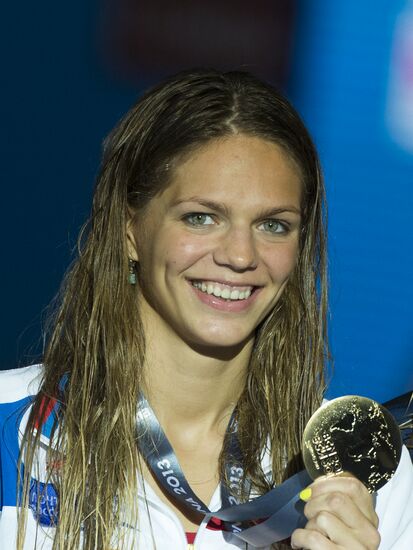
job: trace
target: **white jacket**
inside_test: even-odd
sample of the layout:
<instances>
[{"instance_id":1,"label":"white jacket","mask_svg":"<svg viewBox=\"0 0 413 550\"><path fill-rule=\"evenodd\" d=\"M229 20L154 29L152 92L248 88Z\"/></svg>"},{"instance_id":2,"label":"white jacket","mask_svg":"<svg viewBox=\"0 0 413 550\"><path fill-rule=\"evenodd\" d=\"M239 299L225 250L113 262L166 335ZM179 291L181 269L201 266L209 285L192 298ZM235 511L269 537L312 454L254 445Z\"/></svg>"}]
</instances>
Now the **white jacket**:
<instances>
[{"instance_id":1,"label":"white jacket","mask_svg":"<svg viewBox=\"0 0 413 550\"><path fill-rule=\"evenodd\" d=\"M38 390L42 371L41 366L36 365L20 369L0 372L0 550L14 550L17 526L15 487L16 479L15 466L19 449L18 432L24 429L24 417L14 433L4 428L12 412L28 403ZM381 537L380 550L413 550L413 466L407 450L403 448L401 461L394 477L377 493L376 510L380 520L379 530ZM173 510L161 501L148 483L143 482L138 492L140 518L139 525L135 529L135 548L146 550L186 550L188 546L183 528ZM248 548L248 545L229 533L208 529L204 521L198 529L194 545L196 550L221 550L241 548ZM31 510L29 510L26 536L24 550L49 550L52 546L54 527L44 527L38 524ZM209 505L210 511L216 511L221 507L219 487L217 488Z\"/></svg>"}]
</instances>

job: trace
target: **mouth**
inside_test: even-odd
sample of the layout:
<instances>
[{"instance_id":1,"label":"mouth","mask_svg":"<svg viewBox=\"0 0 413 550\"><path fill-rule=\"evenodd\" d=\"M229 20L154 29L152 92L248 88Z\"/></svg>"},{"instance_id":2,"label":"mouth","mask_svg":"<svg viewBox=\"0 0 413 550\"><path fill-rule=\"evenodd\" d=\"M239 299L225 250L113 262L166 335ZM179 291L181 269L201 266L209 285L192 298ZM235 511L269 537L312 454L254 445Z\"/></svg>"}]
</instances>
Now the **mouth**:
<instances>
[{"instance_id":1,"label":"mouth","mask_svg":"<svg viewBox=\"0 0 413 550\"><path fill-rule=\"evenodd\" d=\"M230 302L236 302L248 300L255 291L261 287L250 285L236 285L232 283L224 283L216 281L206 280L191 280L190 282L194 288L206 295Z\"/></svg>"}]
</instances>

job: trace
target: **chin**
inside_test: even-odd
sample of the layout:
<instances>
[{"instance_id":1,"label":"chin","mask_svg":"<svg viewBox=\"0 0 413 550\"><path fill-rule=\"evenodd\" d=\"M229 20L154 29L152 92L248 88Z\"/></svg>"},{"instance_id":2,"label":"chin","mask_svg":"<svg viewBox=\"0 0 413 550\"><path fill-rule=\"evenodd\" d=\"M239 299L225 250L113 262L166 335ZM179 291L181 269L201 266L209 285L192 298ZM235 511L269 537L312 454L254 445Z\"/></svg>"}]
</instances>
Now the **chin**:
<instances>
[{"instance_id":1,"label":"chin","mask_svg":"<svg viewBox=\"0 0 413 550\"><path fill-rule=\"evenodd\" d=\"M193 334L187 339L187 343L194 349L204 354L211 355L216 355L227 354L231 355L239 353L243 347L254 338L254 335L246 334L243 339L240 331L236 331L232 335L228 330L226 331L221 330L218 335L215 331L210 335L204 333L200 335Z\"/></svg>"}]
</instances>

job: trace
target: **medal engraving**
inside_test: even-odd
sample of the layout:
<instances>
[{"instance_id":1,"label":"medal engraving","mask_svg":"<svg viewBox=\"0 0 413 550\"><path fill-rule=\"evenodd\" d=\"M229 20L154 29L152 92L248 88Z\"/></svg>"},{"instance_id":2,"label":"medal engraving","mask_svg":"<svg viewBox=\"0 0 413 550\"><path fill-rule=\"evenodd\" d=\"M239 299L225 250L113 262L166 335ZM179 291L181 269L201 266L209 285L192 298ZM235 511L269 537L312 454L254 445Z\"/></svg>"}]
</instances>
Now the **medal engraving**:
<instances>
[{"instance_id":1,"label":"medal engraving","mask_svg":"<svg viewBox=\"0 0 413 550\"><path fill-rule=\"evenodd\" d=\"M332 475L344 472L349 472L358 478L367 488L370 492L374 492L383 486L393 475L400 460L402 443L399 427L391 414L383 407L373 400L357 396L346 396L335 399L324 405L311 417L304 431L302 448L304 464L310 476L314 479L322 475Z\"/></svg>"}]
</instances>

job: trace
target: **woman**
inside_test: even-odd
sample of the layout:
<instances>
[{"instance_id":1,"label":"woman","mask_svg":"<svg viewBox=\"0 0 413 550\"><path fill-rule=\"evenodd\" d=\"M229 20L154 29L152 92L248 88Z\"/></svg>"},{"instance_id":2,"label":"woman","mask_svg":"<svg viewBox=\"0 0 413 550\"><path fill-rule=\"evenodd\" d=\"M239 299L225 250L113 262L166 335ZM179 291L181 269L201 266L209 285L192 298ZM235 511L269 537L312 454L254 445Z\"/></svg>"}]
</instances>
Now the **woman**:
<instances>
[{"instance_id":1,"label":"woman","mask_svg":"<svg viewBox=\"0 0 413 550\"><path fill-rule=\"evenodd\" d=\"M14 504L3 502L1 535L11 549L17 531L17 548L91 549L128 548L186 548L185 532L196 533L195 548L244 548L248 545L218 522L207 522L200 512L165 490L170 461L158 460L160 482L145 457L148 425L136 423L138 405L145 397L173 449L189 485L200 500L216 511L221 505L217 484L226 477L231 435L228 424L237 426L237 441L242 457L242 479L236 480L244 498L248 483L255 494L262 494L300 469L300 442L304 426L322 400L327 349L325 331L326 294L323 213L324 193L317 156L309 135L292 107L269 86L246 74L199 70L178 75L146 93L105 142L103 162L95 193L91 220L81 238L80 252L63 285L61 303L53 319L43 366L7 373L1 387L15 388L15 403L5 416L21 427L22 509L16 524ZM306 526L293 532L290 546L312 550L375 549L379 547L378 519L369 493L357 479L338 478L316 481L306 493ZM382 548L396 548L407 532L412 512L398 514L402 524L390 533L391 514L381 519ZM7 447L18 455L19 444L14 440L3 446L1 461L8 461ZM407 505L393 480L384 489ZM411 481L412 473L404 456L402 479Z\"/></svg>"}]
</instances>

